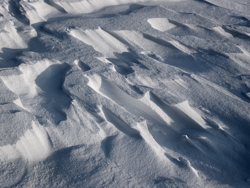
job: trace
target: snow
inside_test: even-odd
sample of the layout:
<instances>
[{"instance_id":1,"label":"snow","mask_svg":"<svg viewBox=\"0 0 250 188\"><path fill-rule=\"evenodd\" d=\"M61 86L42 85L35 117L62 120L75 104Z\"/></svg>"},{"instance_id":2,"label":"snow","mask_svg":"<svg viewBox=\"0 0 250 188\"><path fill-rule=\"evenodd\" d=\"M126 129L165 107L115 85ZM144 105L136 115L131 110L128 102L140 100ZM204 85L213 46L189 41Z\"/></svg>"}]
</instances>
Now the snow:
<instances>
[{"instance_id":1,"label":"snow","mask_svg":"<svg viewBox=\"0 0 250 188\"><path fill-rule=\"evenodd\" d=\"M96 29L98 30L88 30L84 31L78 30L71 30L70 33L71 35L89 45L93 47L96 51L100 52L106 57L112 58L115 57L114 54L114 52L123 53L123 52L127 52L127 49L125 45L111 35L100 28Z\"/></svg>"},{"instance_id":2,"label":"snow","mask_svg":"<svg viewBox=\"0 0 250 188\"><path fill-rule=\"evenodd\" d=\"M250 55L249 2L245 0L169 0L163 1L127 0L3 0L0 3L0 160L0 187L192 187L250 187L250 169L250 115Z\"/></svg>"},{"instance_id":3,"label":"snow","mask_svg":"<svg viewBox=\"0 0 250 188\"><path fill-rule=\"evenodd\" d=\"M174 26L176 25L170 23L167 18L152 18L147 20L151 25L153 28L163 32L171 29L177 26Z\"/></svg>"},{"instance_id":4,"label":"snow","mask_svg":"<svg viewBox=\"0 0 250 188\"><path fill-rule=\"evenodd\" d=\"M0 148L1 152L1 158L5 159L6 160L14 160L11 158L18 158L20 154L24 159L32 162L35 161L41 161L45 159L49 156L51 152L50 150L51 146L48 138L47 133L44 127L38 125L34 122L32 122L32 130L27 130L27 132L20 139L16 144L12 146L8 145L9 146L4 146Z\"/></svg>"}]
</instances>

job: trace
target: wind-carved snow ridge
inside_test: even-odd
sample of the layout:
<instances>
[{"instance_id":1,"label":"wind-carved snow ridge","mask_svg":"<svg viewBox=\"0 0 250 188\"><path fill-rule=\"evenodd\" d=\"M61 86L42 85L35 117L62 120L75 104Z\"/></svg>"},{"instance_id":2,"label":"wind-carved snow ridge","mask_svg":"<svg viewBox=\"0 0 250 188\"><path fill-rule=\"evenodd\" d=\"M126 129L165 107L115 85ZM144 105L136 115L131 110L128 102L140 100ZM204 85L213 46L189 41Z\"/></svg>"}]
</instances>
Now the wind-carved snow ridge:
<instances>
[{"instance_id":1,"label":"wind-carved snow ridge","mask_svg":"<svg viewBox=\"0 0 250 188\"><path fill-rule=\"evenodd\" d=\"M16 158L21 157L30 162L37 162L42 161L48 157L52 152L52 146L50 142L48 134L45 128L38 124L34 122L32 122L32 129L27 131L14 145L9 145L0 147L0 152L1 160L3 161L8 160L12 160Z\"/></svg>"},{"instance_id":2,"label":"wind-carved snow ridge","mask_svg":"<svg viewBox=\"0 0 250 188\"><path fill-rule=\"evenodd\" d=\"M126 109L126 110L135 115L144 117L144 118L156 123L160 123L163 124L168 123L172 120L167 116L162 117L153 110L148 106L142 102L133 98L125 93L116 86L109 81L102 77L98 75L93 75L93 77L87 77L89 80L88 85L97 92Z\"/></svg>"},{"instance_id":3,"label":"wind-carved snow ridge","mask_svg":"<svg viewBox=\"0 0 250 188\"><path fill-rule=\"evenodd\" d=\"M98 75L94 75L90 77L86 77L89 79L88 85L97 92L111 101L119 105L130 113L137 116L142 117L147 120L159 125L160 124L164 125L170 128L175 130L181 134L183 129L190 128L198 130L201 130L205 132L208 127L202 117L189 106L188 101L172 106L166 104L158 98L154 94L146 93L144 97L138 100L131 97L122 91L112 83ZM160 147L158 143L154 141L154 140L151 134L148 130L147 125L140 125L140 122L136 127L139 131L141 135L145 140L152 148L157 147L154 149L158 155L164 154L164 149Z\"/></svg>"},{"instance_id":4,"label":"wind-carved snow ridge","mask_svg":"<svg viewBox=\"0 0 250 188\"><path fill-rule=\"evenodd\" d=\"M36 84L35 85L35 81L39 74L40 74L44 71L50 66L54 64L56 64L57 63L46 59L45 60L37 62L34 64L30 63L25 64L21 64L18 68L21 72L20 75L13 75L5 77L2 77L2 79L5 84L10 90L19 95L27 95L32 98L33 97L35 97L38 93L38 88Z\"/></svg>"},{"instance_id":5,"label":"wind-carved snow ridge","mask_svg":"<svg viewBox=\"0 0 250 188\"><path fill-rule=\"evenodd\" d=\"M39 117L43 118L48 119L53 122L58 123L63 120L67 118L63 110L64 108L68 108L70 104L71 98L66 94L62 91L61 87L65 72L68 68L68 64L63 64L58 61L53 61L48 59L44 59L36 62L30 62L20 65L17 69L20 73L7 76L0 77L7 88L18 96L18 99L13 102L25 110L26 110L35 114Z\"/></svg>"},{"instance_id":6,"label":"wind-carved snow ridge","mask_svg":"<svg viewBox=\"0 0 250 188\"><path fill-rule=\"evenodd\" d=\"M165 160L166 158L164 154L165 152L164 148L161 147L155 140L149 131L146 122L141 122L143 123L138 123L136 127L136 128L140 133L140 134L142 137L152 149L153 150L154 150L156 154L161 160Z\"/></svg>"},{"instance_id":7,"label":"wind-carved snow ridge","mask_svg":"<svg viewBox=\"0 0 250 188\"><path fill-rule=\"evenodd\" d=\"M111 35L102 29L100 28L96 29L98 30L87 30L83 31L79 29L74 29L70 30L70 34L76 38L82 41L87 44L92 46L95 50L102 53L105 57L109 57L110 58L115 57L114 52L120 53L124 52L128 52L127 47L122 43Z\"/></svg>"},{"instance_id":8,"label":"wind-carved snow ridge","mask_svg":"<svg viewBox=\"0 0 250 188\"><path fill-rule=\"evenodd\" d=\"M32 27L26 26L20 31L16 25L16 24L14 21L10 20L6 21L3 21L0 31L0 42L1 40L0 48L0 52L3 52L4 48L17 49L24 49L28 47L28 42L33 38L37 36L37 34L35 30ZM9 56L8 54L4 54L5 56Z\"/></svg>"},{"instance_id":9,"label":"wind-carved snow ridge","mask_svg":"<svg viewBox=\"0 0 250 188\"><path fill-rule=\"evenodd\" d=\"M164 187L249 187L249 182L250 104L250 43L249 14L247 10L250 4L245 0L229 0L225 1L205 0L194 1L186 0L151 1L141 0L15 0L1 0L0 5L0 156L0 187Z\"/></svg>"},{"instance_id":10,"label":"wind-carved snow ridge","mask_svg":"<svg viewBox=\"0 0 250 188\"><path fill-rule=\"evenodd\" d=\"M149 0L113 0L105 1L105 2L100 0L90 1L86 1L82 0L78 1L79 0L73 1L61 1L55 0L55 2L56 4L61 6L62 7L69 13L87 13L95 11L104 7L118 5L132 3L146 2ZM156 1L158 0L154 0L152 1ZM168 1L172 1L174 0L170 0Z\"/></svg>"}]
</instances>

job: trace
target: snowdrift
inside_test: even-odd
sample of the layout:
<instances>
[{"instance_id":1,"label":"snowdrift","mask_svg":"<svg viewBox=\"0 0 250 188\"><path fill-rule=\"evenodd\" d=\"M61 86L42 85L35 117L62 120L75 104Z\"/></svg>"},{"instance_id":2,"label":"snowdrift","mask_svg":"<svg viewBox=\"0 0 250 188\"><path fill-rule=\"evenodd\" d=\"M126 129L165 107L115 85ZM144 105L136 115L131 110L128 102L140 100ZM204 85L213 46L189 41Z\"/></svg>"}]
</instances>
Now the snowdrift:
<instances>
[{"instance_id":1,"label":"snowdrift","mask_svg":"<svg viewBox=\"0 0 250 188\"><path fill-rule=\"evenodd\" d=\"M0 129L0 187L193 187L250 187L250 63L250 3L246 0L199 0L156 1L134 0L1 0L0 5Z\"/></svg>"}]
</instances>

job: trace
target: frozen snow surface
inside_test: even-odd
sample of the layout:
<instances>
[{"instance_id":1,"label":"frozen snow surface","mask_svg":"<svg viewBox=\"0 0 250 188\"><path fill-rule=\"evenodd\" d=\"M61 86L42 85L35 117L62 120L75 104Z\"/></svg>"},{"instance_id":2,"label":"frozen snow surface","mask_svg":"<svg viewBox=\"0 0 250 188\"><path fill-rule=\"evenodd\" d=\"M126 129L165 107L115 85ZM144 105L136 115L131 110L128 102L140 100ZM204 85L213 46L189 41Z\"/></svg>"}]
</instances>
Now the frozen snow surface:
<instances>
[{"instance_id":1,"label":"frozen snow surface","mask_svg":"<svg viewBox=\"0 0 250 188\"><path fill-rule=\"evenodd\" d=\"M130 0L0 0L0 167L0 187L55 188L141 187L172 188L250 187L250 0L168 0L162 1Z\"/></svg>"}]
</instances>

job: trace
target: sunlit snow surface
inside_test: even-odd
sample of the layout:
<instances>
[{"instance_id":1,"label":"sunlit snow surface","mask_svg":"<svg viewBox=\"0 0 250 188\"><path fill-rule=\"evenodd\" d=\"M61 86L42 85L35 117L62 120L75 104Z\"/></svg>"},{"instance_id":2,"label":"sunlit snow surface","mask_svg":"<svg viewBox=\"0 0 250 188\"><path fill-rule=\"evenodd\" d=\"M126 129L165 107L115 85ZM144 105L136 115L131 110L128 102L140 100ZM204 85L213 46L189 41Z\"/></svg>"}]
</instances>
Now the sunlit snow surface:
<instances>
[{"instance_id":1,"label":"sunlit snow surface","mask_svg":"<svg viewBox=\"0 0 250 188\"><path fill-rule=\"evenodd\" d=\"M130 0L2 0L0 4L0 165L0 187L58 188L73 187L160 187L250 187L250 2L246 0L176 0L156 1Z\"/></svg>"}]
</instances>

